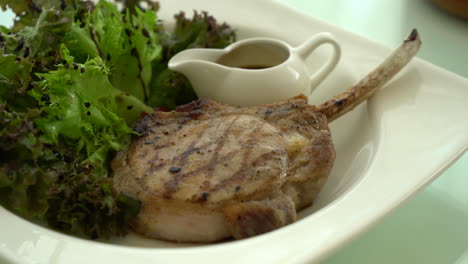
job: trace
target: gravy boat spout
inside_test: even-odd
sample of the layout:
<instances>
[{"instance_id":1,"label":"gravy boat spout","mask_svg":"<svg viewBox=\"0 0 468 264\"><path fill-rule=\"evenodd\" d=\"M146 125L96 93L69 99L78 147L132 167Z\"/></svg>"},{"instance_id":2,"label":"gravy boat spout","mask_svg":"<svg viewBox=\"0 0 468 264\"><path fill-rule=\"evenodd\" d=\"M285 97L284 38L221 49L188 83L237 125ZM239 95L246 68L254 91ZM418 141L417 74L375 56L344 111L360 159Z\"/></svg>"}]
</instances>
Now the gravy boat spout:
<instances>
[{"instance_id":1,"label":"gravy boat spout","mask_svg":"<svg viewBox=\"0 0 468 264\"><path fill-rule=\"evenodd\" d=\"M189 49L181 52L172 57L168 64L169 69L181 73L188 78L193 87L195 88L198 97L211 97L214 91L213 87L217 87L221 81L225 78L228 73L228 69L218 64L217 60L227 52L225 50L215 49L210 49L197 48L193 49Z\"/></svg>"}]
</instances>

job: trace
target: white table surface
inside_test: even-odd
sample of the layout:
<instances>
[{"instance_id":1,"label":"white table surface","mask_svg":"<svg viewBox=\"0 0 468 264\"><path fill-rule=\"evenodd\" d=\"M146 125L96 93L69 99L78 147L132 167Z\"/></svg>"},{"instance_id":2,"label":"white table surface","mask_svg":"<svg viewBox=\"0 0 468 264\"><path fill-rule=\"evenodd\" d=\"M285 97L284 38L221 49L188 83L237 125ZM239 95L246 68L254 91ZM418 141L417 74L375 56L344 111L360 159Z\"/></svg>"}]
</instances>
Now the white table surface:
<instances>
[{"instance_id":1,"label":"white table surface","mask_svg":"<svg viewBox=\"0 0 468 264\"><path fill-rule=\"evenodd\" d=\"M431 184L378 224L324 261L323 264L360 263L400 264L409 263L442 264L451 263L468 263L468 154L466 154ZM423 40L423 46L418 56L430 62L462 76L468 79L468 20L459 19L442 12L426 0L333 0L323 1L301 0L277 0L310 15L392 47L399 43L409 30L414 27L418 28ZM4 13L0 17L0 24L9 24L12 18Z\"/></svg>"},{"instance_id":2,"label":"white table surface","mask_svg":"<svg viewBox=\"0 0 468 264\"><path fill-rule=\"evenodd\" d=\"M327 259L323 264L365 264L369 263L390 264L422 263L429 264L468 263L468 154L464 154L456 163L425 189L417 194L378 224ZM302 0L278 0L305 13L391 47L397 45L406 34L414 27L418 29L421 35L423 45L418 55L421 58L464 77L468 79L468 20L463 20L442 12L428 0L332 0L324 1Z\"/></svg>"}]
</instances>

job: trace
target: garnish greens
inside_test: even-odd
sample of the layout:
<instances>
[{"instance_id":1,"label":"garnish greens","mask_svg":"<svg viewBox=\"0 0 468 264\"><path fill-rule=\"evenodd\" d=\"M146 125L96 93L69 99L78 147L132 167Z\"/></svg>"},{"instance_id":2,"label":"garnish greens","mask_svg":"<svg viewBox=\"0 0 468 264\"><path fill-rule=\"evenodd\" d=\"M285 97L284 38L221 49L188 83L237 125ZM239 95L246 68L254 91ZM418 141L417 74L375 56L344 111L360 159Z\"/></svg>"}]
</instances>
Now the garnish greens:
<instances>
[{"instance_id":1,"label":"garnish greens","mask_svg":"<svg viewBox=\"0 0 468 264\"><path fill-rule=\"evenodd\" d=\"M223 48L234 41L235 33L227 24L219 24L206 13L195 13L191 20L182 13L175 15L176 23L173 32L167 32L157 18L158 4L150 1L123 1L124 10L118 10L115 4L101 0L96 5L89 1L71 0L0 0L0 7L4 10L10 8L17 14L12 28L0 27L0 204L10 210L28 219L46 224L55 229L66 233L89 238L105 238L126 234L130 220L139 212L139 202L131 197L113 192L109 163L115 153L129 145L132 136L139 136L130 128L143 112L150 113L155 106L171 109L178 105L194 100L196 96L187 80L181 75L167 69L167 61L179 51L194 47L206 47Z\"/></svg>"}]
</instances>

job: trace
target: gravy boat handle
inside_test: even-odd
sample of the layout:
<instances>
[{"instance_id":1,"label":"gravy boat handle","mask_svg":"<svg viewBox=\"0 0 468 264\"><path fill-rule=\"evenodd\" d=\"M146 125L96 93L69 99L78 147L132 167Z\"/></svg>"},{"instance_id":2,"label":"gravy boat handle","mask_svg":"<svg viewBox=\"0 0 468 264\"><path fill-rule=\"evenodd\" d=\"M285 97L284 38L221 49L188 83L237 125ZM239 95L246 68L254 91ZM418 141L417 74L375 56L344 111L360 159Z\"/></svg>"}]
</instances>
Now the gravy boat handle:
<instances>
[{"instance_id":1,"label":"gravy boat handle","mask_svg":"<svg viewBox=\"0 0 468 264\"><path fill-rule=\"evenodd\" d=\"M337 64L341 56L341 48L335 38L333 34L327 32L323 32L316 35L303 43L299 46L295 48L297 54L300 58L304 60L317 48L323 44L330 44L333 48L331 56L327 60L323 66L317 71L310 76L311 83L309 93L311 93L315 87L323 81L331 72Z\"/></svg>"}]
</instances>

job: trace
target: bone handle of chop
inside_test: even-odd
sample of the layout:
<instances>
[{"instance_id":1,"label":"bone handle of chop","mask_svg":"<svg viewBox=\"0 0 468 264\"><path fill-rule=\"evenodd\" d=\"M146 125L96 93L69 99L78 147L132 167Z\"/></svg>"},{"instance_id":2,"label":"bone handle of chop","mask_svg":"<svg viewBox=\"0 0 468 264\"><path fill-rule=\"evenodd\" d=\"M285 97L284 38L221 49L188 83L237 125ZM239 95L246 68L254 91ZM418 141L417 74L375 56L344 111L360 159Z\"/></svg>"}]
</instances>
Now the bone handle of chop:
<instances>
[{"instance_id":1,"label":"bone handle of chop","mask_svg":"<svg viewBox=\"0 0 468 264\"><path fill-rule=\"evenodd\" d=\"M346 113L370 97L381 87L385 84L403 68L417 53L421 45L421 41L418 33L416 29L414 29L403 43L387 57L384 61L365 77L357 83L329 100L317 106L318 111L327 116L329 122L333 121Z\"/></svg>"}]
</instances>

